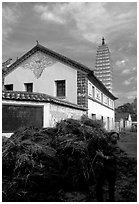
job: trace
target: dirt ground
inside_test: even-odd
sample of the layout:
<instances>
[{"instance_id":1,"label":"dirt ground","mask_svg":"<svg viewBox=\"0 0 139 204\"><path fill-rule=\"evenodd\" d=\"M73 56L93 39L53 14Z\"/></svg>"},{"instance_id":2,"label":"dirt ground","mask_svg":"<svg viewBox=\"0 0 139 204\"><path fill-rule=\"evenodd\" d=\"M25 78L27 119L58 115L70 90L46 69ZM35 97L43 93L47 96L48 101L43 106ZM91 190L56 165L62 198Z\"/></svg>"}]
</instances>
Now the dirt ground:
<instances>
[{"instance_id":1,"label":"dirt ground","mask_svg":"<svg viewBox=\"0 0 139 204\"><path fill-rule=\"evenodd\" d=\"M120 138L119 145L122 150L125 151L128 157L129 158L123 158L121 164L119 171L119 172L116 185L116 201L127 202L136 202L137 200L137 133L135 132L125 132L127 133L122 133L120 134Z\"/></svg>"},{"instance_id":2,"label":"dirt ground","mask_svg":"<svg viewBox=\"0 0 139 204\"><path fill-rule=\"evenodd\" d=\"M120 148L126 152L130 157L137 158L137 133L135 132L128 132L124 133L121 133L120 136L119 144Z\"/></svg>"}]
</instances>

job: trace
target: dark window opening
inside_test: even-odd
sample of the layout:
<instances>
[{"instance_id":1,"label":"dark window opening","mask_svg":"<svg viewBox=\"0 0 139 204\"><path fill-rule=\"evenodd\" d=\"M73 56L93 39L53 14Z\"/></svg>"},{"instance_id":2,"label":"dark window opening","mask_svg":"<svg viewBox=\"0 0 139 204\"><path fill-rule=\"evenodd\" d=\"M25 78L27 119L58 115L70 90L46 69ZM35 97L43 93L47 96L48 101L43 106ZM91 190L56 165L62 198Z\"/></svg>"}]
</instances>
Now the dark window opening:
<instances>
[{"instance_id":1,"label":"dark window opening","mask_svg":"<svg viewBox=\"0 0 139 204\"><path fill-rule=\"evenodd\" d=\"M110 128L110 119L111 118L107 117L107 130L111 129Z\"/></svg>"},{"instance_id":2,"label":"dark window opening","mask_svg":"<svg viewBox=\"0 0 139 204\"><path fill-rule=\"evenodd\" d=\"M4 89L8 91L13 91L13 84L7 84L9 85L4 85Z\"/></svg>"},{"instance_id":3,"label":"dark window opening","mask_svg":"<svg viewBox=\"0 0 139 204\"><path fill-rule=\"evenodd\" d=\"M92 114L92 120L96 120L96 114Z\"/></svg>"},{"instance_id":4,"label":"dark window opening","mask_svg":"<svg viewBox=\"0 0 139 204\"><path fill-rule=\"evenodd\" d=\"M25 83L25 91L29 92L33 92L33 83Z\"/></svg>"},{"instance_id":5,"label":"dark window opening","mask_svg":"<svg viewBox=\"0 0 139 204\"><path fill-rule=\"evenodd\" d=\"M65 92L65 80L58 80L60 81L56 81L56 91L57 97L65 97L66 93Z\"/></svg>"}]
</instances>

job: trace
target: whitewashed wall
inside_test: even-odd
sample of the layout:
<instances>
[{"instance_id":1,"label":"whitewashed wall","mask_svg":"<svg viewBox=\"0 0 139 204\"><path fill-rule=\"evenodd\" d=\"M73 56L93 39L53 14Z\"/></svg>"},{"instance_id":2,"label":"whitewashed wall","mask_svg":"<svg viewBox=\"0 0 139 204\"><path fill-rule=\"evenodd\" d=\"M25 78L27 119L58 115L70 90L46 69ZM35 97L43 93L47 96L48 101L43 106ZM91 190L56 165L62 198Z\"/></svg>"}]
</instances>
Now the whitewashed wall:
<instances>
[{"instance_id":1,"label":"whitewashed wall","mask_svg":"<svg viewBox=\"0 0 139 204\"><path fill-rule=\"evenodd\" d=\"M108 131L107 117L109 117L109 122L110 120L109 126L109 130L111 130L115 128L114 125L115 121L114 110L108 108L96 102L89 99L88 100L88 117L92 119L92 114L96 114L96 119L101 120L102 115L103 116L103 120L105 124L105 127Z\"/></svg>"},{"instance_id":2,"label":"whitewashed wall","mask_svg":"<svg viewBox=\"0 0 139 204\"><path fill-rule=\"evenodd\" d=\"M101 91L100 91L98 87L97 87L88 80L88 98L89 96L88 103L88 117L92 119L93 119L92 114L96 115L96 119L101 120L103 116L103 121L105 125L105 129L109 131L115 129L115 120L114 105L114 101L107 96ZM109 123L108 121L109 119Z\"/></svg>"},{"instance_id":3,"label":"whitewashed wall","mask_svg":"<svg viewBox=\"0 0 139 204\"><path fill-rule=\"evenodd\" d=\"M37 52L18 66L18 67L6 76L5 79L4 84L14 84L13 86L13 90L16 91L25 91L25 88L24 83L33 83L33 92L36 92L48 94L52 96L56 96L56 88L55 81L58 80L66 80L66 96L65 100L69 101L73 103L77 104L77 70L70 68L64 64L54 60L43 53L39 52ZM40 65L36 62L40 60L42 62Z\"/></svg>"},{"instance_id":4,"label":"whitewashed wall","mask_svg":"<svg viewBox=\"0 0 139 204\"><path fill-rule=\"evenodd\" d=\"M77 109L73 109L69 107L62 106L54 104L50 104L49 109L49 125L52 126L53 126L62 119L70 118L77 119L77 120L80 119L83 114L86 114L86 111L81 110Z\"/></svg>"}]
</instances>

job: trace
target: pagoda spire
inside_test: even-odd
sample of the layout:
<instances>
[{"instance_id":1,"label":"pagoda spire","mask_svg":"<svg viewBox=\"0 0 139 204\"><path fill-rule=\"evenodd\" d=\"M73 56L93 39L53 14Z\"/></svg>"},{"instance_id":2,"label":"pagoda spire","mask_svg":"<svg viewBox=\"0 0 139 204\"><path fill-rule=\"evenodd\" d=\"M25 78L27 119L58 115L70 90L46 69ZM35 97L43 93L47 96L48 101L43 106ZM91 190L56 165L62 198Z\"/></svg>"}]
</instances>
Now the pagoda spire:
<instances>
[{"instance_id":1,"label":"pagoda spire","mask_svg":"<svg viewBox=\"0 0 139 204\"><path fill-rule=\"evenodd\" d=\"M105 40L103 36L102 41L102 45L106 44L105 43Z\"/></svg>"}]
</instances>

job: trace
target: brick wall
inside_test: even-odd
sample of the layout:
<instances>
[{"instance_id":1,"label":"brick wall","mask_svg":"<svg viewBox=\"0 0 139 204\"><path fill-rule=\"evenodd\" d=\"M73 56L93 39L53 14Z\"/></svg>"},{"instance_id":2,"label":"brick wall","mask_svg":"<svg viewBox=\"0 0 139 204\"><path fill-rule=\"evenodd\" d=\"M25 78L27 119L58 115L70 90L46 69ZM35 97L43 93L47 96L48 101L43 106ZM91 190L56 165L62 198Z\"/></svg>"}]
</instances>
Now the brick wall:
<instances>
[{"instance_id":1,"label":"brick wall","mask_svg":"<svg viewBox=\"0 0 139 204\"><path fill-rule=\"evenodd\" d=\"M80 71L77 71L77 104L82 106L88 108L88 84L87 75L84 73Z\"/></svg>"}]
</instances>

